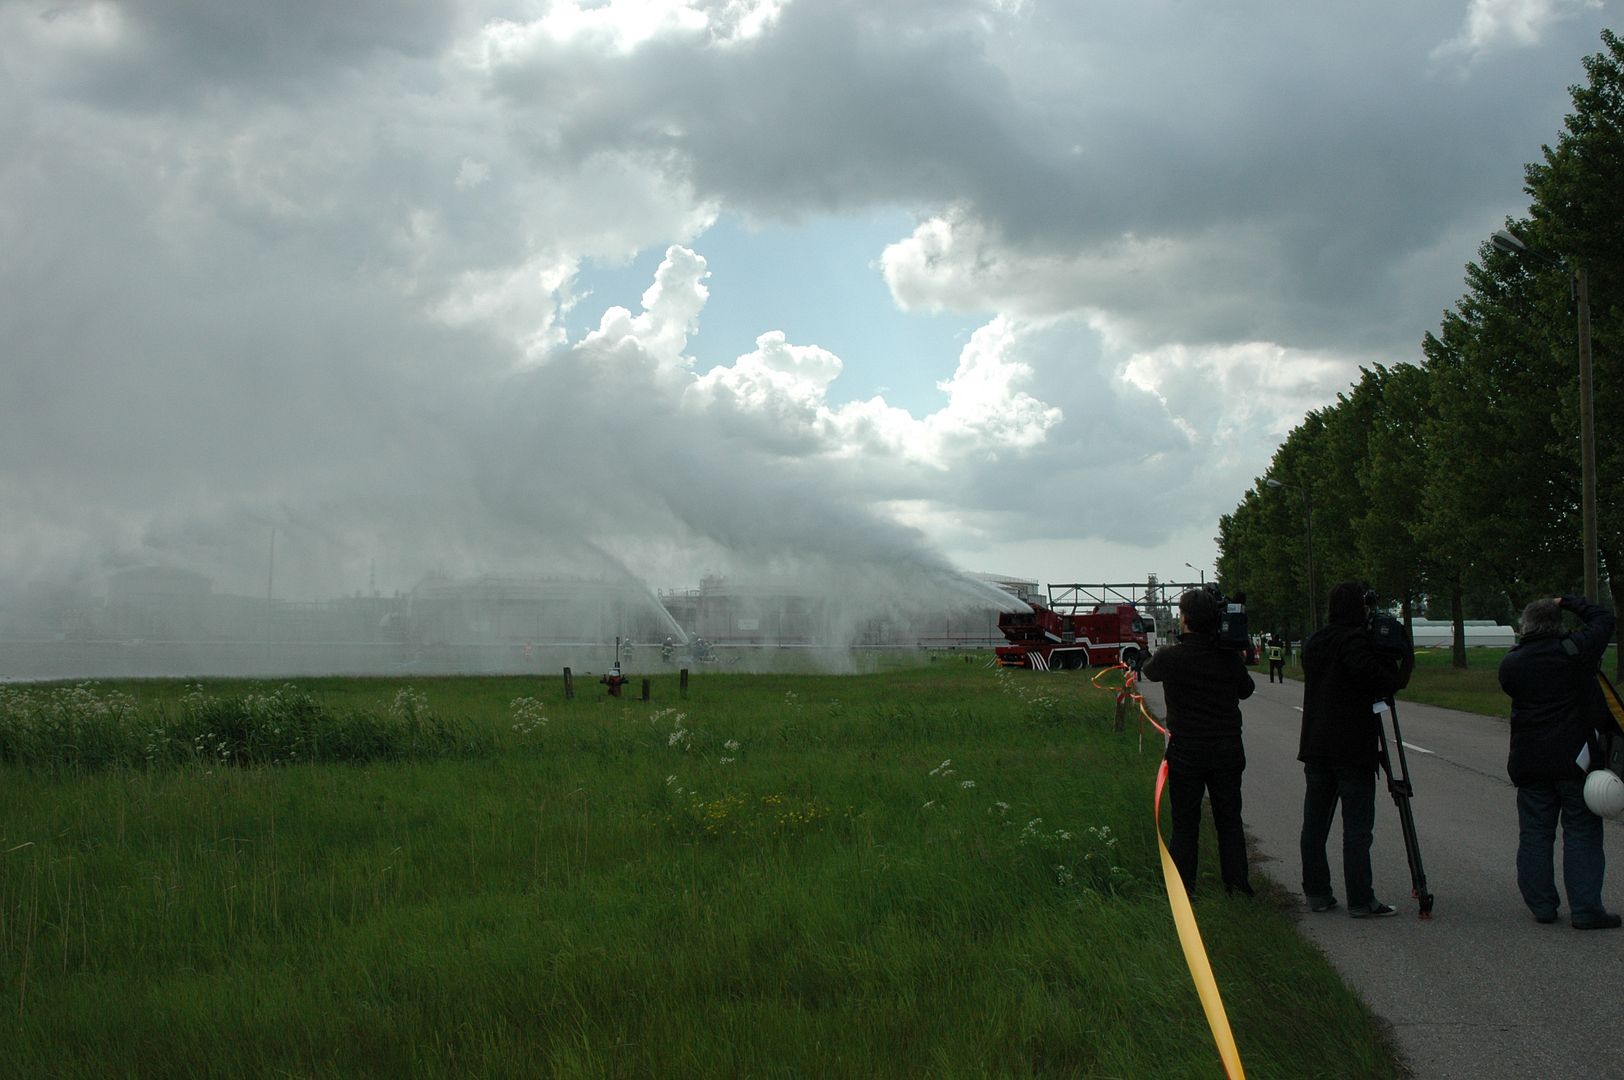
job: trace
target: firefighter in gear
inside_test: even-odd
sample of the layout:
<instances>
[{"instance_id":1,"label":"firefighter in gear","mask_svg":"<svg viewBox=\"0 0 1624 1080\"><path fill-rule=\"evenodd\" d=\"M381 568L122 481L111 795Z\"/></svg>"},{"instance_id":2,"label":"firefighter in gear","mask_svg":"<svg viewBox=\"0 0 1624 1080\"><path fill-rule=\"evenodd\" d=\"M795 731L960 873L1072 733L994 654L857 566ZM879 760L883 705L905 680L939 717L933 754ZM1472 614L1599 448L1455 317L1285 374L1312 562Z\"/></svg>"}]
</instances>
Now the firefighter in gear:
<instances>
[{"instance_id":1,"label":"firefighter in gear","mask_svg":"<svg viewBox=\"0 0 1624 1080\"><path fill-rule=\"evenodd\" d=\"M1283 640L1276 634L1271 633L1266 644L1266 652L1269 668L1269 683L1275 682L1278 675L1278 682L1284 683L1283 669L1285 649Z\"/></svg>"}]
</instances>

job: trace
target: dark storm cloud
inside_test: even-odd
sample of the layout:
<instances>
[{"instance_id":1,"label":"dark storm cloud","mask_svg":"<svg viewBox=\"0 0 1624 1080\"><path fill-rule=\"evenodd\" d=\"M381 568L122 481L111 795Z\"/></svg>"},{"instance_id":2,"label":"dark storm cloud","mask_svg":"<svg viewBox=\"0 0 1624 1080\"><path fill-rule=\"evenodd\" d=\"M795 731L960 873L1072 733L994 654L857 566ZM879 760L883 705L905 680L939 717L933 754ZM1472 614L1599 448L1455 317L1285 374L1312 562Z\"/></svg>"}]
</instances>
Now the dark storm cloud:
<instances>
[{"instance_id":1,"label":"dark storm cloud","mask_svg":"<svg viewBox=\"0 0 1624 1080\"><path fill-rule=\"evenodd\" d=\"M500 70L494 84L516 109L544 132L547 149L561 145L577 156L607 150L663 158L702 197L716 198L748 214L796 220L816 211L853 209L891 201L912 204L955 201L975 187L995 188L1048 166L1023 145L1022 117L1002 74L989 63L977 31L964 23L960 5L901 5L789 4L769 36L699 59L692 39L654 42L624 56L589 61L564 46L544 47Z\"/></svg>"},{"instance_id":2,"label":"dark storm cloud","mask_svg":"<svg viewBox=\"0 0 1624 1080\"><path fill-rule=\"evenodd\" d=\"M283 0L259 4L246 0L122 0L118 4L69 3L37 7L37 18L53 23L115 21L119 31L105 39L93 34L60 52L54 80L59 89L111 109L181 109L206 105L224 89L246 95L311 99L332 95L333 81L345 75L359 75L366 66L392 55L423 59L440 51L456 24L458 5L447 0L356 0L335 4L314 0Z\"/></svg>"},{"instance_id":3,"label":"dark storm cloud","mask_svg":"<svg viewBox=\"0 0 1624 1080\"><path fill-rule=\"evenodd\" d=\"M767 38L698 59L696 41L670 38L582 69L580 54L555 45L502 68L496 82L548 151L638 153L721 204L758 216L795 221L814 211L854 210L878 203L947 208L975 217L1005 255L1108 254L1126 239L1194 245L1222 230L1227 256L1189 260L1190 277L1165 274L1147 287L1102 281L1075 302L1111 310L1167 341L1277 340L1317 348L1411 348L1457 287L1446 278L1429 295L1417 296L1406 263L1457 273L1472 248L1441 256L1436 247L1495 224L1521 187L1521 166L1559 126L1580 55L1595 47L1596 18L1555 19L1538 50L1511 49L1471 67L1432 56L1462 26L1466 5L1393 2L1324 8L1278 3L1210 6L1167 2L1069 7L1035 4L1011 17L989 4L936 4L937 20L925 20L914 5L791 4ZM1224 277L1249 277L1222 306L1178 302Z\"/></svg>"}]
</instances>

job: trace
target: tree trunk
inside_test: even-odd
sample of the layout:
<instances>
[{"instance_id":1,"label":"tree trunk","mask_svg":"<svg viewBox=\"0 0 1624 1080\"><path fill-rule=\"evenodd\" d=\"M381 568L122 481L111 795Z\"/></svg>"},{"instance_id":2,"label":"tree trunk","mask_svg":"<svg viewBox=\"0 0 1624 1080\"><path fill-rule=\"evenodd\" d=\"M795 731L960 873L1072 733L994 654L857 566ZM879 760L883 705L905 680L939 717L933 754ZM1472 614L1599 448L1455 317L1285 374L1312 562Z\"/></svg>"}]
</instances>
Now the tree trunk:
<instances>
[{"instance_id":1,"label":"tree trunk","mask_svg":"<svg viewBox=\"0 0 1624 1080\"><path fill-rule=\"evenodd\" d=\"M1464 669L1468 667L1465 641L1463 591L1461 584L1458 580L1452 586L1450 599L1451 617L1453 631L1452 666L1458 669Z\"/></svg>"}]
</instances>

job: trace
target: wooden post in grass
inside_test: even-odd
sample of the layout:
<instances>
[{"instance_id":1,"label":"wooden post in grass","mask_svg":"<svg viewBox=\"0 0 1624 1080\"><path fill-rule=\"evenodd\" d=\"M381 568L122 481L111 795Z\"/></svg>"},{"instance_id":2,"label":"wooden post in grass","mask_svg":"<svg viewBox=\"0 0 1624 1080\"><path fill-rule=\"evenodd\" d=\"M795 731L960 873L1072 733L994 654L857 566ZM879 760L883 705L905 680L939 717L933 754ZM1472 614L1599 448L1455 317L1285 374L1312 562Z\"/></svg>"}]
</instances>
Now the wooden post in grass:
<instances>
[{"instance_id":1,"label":"wooden post in grass","mask_svg":"<svg viewBox=\"0 0 1624 1080\"><path fill-rule=\"evenodd\" d=\"M688 689L689 677L689 669L683 668L680 672L680 692L682 697L686 698Z\"/></svg>"},{"instance_id":2,"label":"wooden post in grass","mask_svg":"<svg viewBox=\"0 0 1624 1080\"><path fill-rule=\"evenodd\" d=\"M651 686L649 678L643 678L641 684L641 700L645 702L650 701L650 695Z\"/></svg>"},{"instance_id":3,"label":"wooden post in grass","mask_svg":"<svg viewBox=\"0 0 1624 1080\"><path fill-rule=\"evenodd\" d=\"M571 668L566 666L563 670L565 700L573 700L574 696L573 681Z\"/></svg>"}]
</instances>

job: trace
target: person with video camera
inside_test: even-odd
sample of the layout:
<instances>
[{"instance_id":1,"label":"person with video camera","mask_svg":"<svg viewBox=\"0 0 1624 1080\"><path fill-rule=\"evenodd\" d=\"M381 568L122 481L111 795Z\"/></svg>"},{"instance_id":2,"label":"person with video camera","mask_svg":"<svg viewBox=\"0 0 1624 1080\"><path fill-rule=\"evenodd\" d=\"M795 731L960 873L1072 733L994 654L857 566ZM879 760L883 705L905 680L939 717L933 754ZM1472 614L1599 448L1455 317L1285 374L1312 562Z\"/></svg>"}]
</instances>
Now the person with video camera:
<instances>
[{"instance_id":1,"label":"person with video camera","mask_svg":"<svg viewBox=\"0 0 1624 1080\"><path fill-rule=\"evenodd\" d=\"M1226 892L1252 895L1241 807L1242 776L1245 764L1240 703L1256 689L1240 650L1220 638L1221 607L1217 598L1206 589L1190 589L1179 600L1181 638L1178 643L1159 649L1143 667L1142 678L1164 683L1169 740L1166 752L1172 831L1169 852L1187 892L1193 894L1197 872L1202 795L1209 797L1218 842L1220 873Z\"/></svg>"},{"instance_id":2,"label":"person with video camera","mask_svg":"<svg viewBox=\"0 0 1624 1080\"><path fill-rule=\"evenodd\" d=\"M1301 659L1304 681L1303 713L1298 759L1304 764L1305 792L1300 844L1305 898L1311 911L1329 911L1336 907L1326 847L1337 806L1341 804L1343 876L1350 916L1357 918L1391 916L1396 910L1375 898L1370 857L1374 828L1376 775L1380 762L1381 718L1373 707L1408 684L1415 658L1406 640L1398 650L1384 644L1370 628L1371 611L1367 610L1367 588L1347 580L1334 586L1329 595L1328 624L1312 634L1302 646Z\"/></svg>"},{"instance_id":3,"label":"person with video camera","mask_svg":"<svg viewBox=\"0 0 1624 1080\"><path fill-rule=\"evenodd\" d=\"M1584 793L1587 768L1601 764L1598 726L1611 723L1596 675L1615 625L1615 615L1581 596L1534 600L1522 613L1518 644L1503 657L1498 672L1500 686L1511 698L1508 774L1517 791L1519 830L1516 869L1519 890L1537 922L1555 923L1560 902L1553 870L1554 835L1560 818L1563 836L1563 875L1574 929L1613 929L1621 927L1621 915L1605 911L1601 896L1605 865L1602 820L1587 806ZM1564 634L1563 611L1573 612L1583 624L1577 631Z\"/></svg>"}]
</instances>

